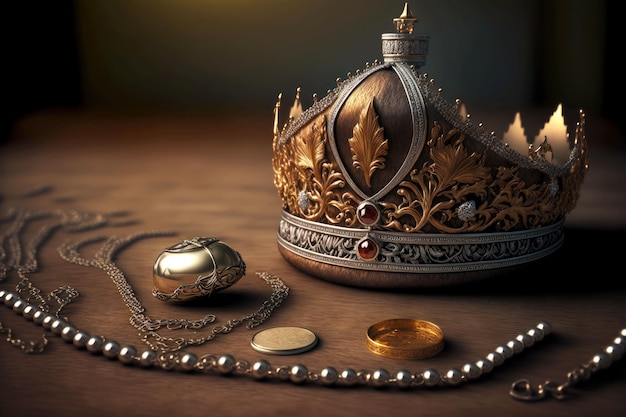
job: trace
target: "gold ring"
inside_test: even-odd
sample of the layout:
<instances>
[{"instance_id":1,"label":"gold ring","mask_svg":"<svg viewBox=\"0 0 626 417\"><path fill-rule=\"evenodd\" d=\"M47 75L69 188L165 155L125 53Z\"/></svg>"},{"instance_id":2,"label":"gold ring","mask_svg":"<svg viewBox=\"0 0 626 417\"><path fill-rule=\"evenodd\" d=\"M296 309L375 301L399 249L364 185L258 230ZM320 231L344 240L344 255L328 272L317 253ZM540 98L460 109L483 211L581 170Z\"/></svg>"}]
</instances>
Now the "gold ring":
<instances>
[{"instance_id":1,"label":"gold ring","mask_svg":"<svg viewBox=\"0 0 626 417\"><path fill-rule=\"evenodd\" d=\"M381 321L370 326L367 331L367 346L369 350L378 355L396 359L423 359L431 357L440 352L444 346L444 337L443 332L438 326L431 322L422 320L408 319L390 319Z\"/></svg>"}]
</instances>

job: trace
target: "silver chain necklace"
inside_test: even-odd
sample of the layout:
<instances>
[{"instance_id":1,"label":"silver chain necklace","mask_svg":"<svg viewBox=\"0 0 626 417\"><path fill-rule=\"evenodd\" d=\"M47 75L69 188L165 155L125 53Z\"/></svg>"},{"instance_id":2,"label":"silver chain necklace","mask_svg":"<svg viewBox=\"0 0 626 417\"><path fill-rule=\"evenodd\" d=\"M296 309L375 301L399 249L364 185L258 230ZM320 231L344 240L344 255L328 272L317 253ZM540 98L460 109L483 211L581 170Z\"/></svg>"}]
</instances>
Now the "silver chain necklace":
<instances>
[{"instance_id":1,"label":"silver chain necklace","mask_svg":"<svg viewBox=\"0 0 626 417\"><path fill-rule=\"evenodd\" d=\"M33 285L27 274L38 271L38 261L37 256L41 245L58 229L64 228L71 232L79 232L97 228L102 226L107 222L102 215L71 210L63 211L37 211L13 208L8 210L6 215L0 219L1 223L10 222L6 232L0 235L0 283L6 282L8 271L16 270L19 280L16 286L17 294L28 294L26 300L33 300L38 309L46 313L50 312L51 308L50 303L54 301L57 306L54 316L60 317L62 309L78 296L78 291L69 286L58 287L45 297L41 293L40 289ZM5 328L0 321L0 331L7 333L7 341L27 353L39 353L43 351L49 342L44 332L40 341L26 341L12 337L12 330ZM48 223L43 225L33 237L25 244L26 254L23 253L21 236L28 223L43 219L53 219Z\"/></svg>"},{"instance_id":2,"label":"silver chain necklace","mask_svg":"<svg viewBox=\"0 0 626 417\"><path fill-rule=\"evenodd\" d=\"M176 319L166 319L154 320L147 315L145 310L122 271L117 267L113 260L117 253L132 243L143 238L171 235L172 232L148 231L136 233L122 237L92 237L70 242L64 242L58 249L61 258L73 264L98 268L104 271L112 280L131 314L129 322L139 331L142 341L154 350L164 352L178 350L187 346L204 344L222 333L228 333L243 323L250 329L262 324L288 295L289 289L280 278L264 273L256 274L274 290L269 300L264 301L254 313L216 325L208 335L196 338L166 337L158 333L159 329L176 330L186 329L199 330L216 321L216 315L209 314L198 320ZM37 255L43 242L57 229L64 228L74 232L83 231L105 226L109 220L103 215L76 211L36 212L25 210L11 209L3 220L12 222L7 231L0 236L0 282L5 280L9 271L15 269L20 279L16 289L19 294L28 293L27 301L36 300L35 304L42 312L50 313L50 302L53 298L59 306L54 313L54 317L60 317L62 308L79 295L78 291L68 286L59 288L51 292L47 299L42 296L40 290L33 285L28 275L37 271L38 267ZM29 222L49 218L53 219L48 223L43 225L27 244L26 257L22 262L22 245L20 237ZM21 350L34 352L43 350L48 341L44 333L41 343L12 340L12 344L21 346ZM85 245L101 241L105 241L92 259L87 259L80 255L79 250ZM8 253L3 249L8 246Z\"/></svg>"},{"instance_id":3,"label":"silver chain necklace","mask_svg":"<svg viewBox=\"0 0 626 417\"><path fill-rule=\"evenodd\" d=\"M61 258L71 263L98 268L106 272L116 286L125 304L131 312L130 321L131 325L139 331L143 342L147 344L152 350L164 352L173 351L192 345L201 345L215 338L218 334L229 333L236 327L246 322L246 328L251 329L263 323L288 295L289 289L280 278L264 273L256 274L273 289L270 299L263 302L257 310L240 318L230 320L223 324L216 325L206 336L195 338L169 337L163 336L156 331L162 329L173 330L188 329L199 330L216 321L216 315L209 314L198 320L176 319L164 319L154 320L147 315L145 309L134 293L124 274L116 265L113 260L117 252L135 241L144 238L168 235L172 233L153 231L135 233L124 237L105 237L88 238L71 243L67 242L61 245L58 249ZM90 261L79 254L79 250L83 245L104 240L106 240L99 250Z\"/></svg>"},{"instance_id":4,"label":"silver chain necklace","mask_svg":"<svg viewBox=\"0 0 626 417\"><path fill-rule=\"evenodd\" d=\"M102 215L73 211L37 213L13 209L0 222L12 222L0 239L0 283L6 281L8 271L15 269L20 279L14 291L0 290L0 301L16 313L37 324L80 349L112 359L116 359L123 364L189 372L245 375L260 380L270 379L298 384L317 383L324 385L411 388L454 386L480 378L509 359L534 345L552 332L551 326L545 321L499 346L482 358L442 373L434 369L415 372L402 369L394 374L382 368L373 371L348 368L340 370L329 365L318 371L310 370L303 364L273 366L263 358L253 363L245 360L237 360L230 354L199 356L181 349L186 346L200 344L213 339L218 333L227 333L245 321L248 327L254 327L266 320L274 309L279 306L288 294L288 288L279 278L264 272L257 274L274 289L271 299L263 303L256 312L213 328L208 336L179 342L158 335L157 330L163 327L186 328L202 327L215 321L213 314L198 320L154 320L148 317L122 272L113 261L115 254L135 240L151 236L161 236L165 232L142 232L123 237L89 238L63 244L58 250L63 259L76 264L100 268L105 271L116 285L131 314L130 323L145 334L142 338L149 348L140 352L135 346L99 336L94 336L73 326L67 317L61 317L61 309L79 295L76 290L68 286L54 290L45 298L26 275L38 270L37 257L42 243L57 229L64 228L70 231L83 231L107 225L107 218ZM509 391L512 398L525 401L535 401L550 397L560 399L568 397L568 390L576 384L589 379L595 372L607 368L622 357L626 349L626 327L601 353L568 373L566 381L560 384L550 381L533 388L527 380L520 380L513 383ZM45 332L40 342L22 341L0 322L0 332L5 334L8 342L27 353L42 353L48 342ZM20 233L30 220L53 218L26 245L26 259L22 260ZM105 243L91 261L78 254L83 245L104 239ZM59 307L52 313L49 303L53 299Z\"/></svg>"}]
</instances>

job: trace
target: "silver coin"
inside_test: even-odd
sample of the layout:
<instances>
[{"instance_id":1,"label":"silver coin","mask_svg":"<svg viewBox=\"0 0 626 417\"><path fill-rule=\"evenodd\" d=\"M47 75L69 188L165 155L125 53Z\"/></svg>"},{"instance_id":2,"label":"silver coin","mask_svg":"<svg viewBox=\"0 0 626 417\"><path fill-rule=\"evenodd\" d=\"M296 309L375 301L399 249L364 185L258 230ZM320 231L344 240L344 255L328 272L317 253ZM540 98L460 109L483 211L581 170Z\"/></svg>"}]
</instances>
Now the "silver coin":
<instances>
[{"instance_id":1,"label":"silver coin","mask_svg":"<svg viewBox=\"0 0 626 417\"><path fill-rule=\"evenodd\" d=\"M277 355L292 355L305 352L315 347L318 342L318 338L315 333L305 328L299 327L275 327L259 331L253 337L251 343L252 348L257 351L263 353Z\"/></svg>"}]
</instances>

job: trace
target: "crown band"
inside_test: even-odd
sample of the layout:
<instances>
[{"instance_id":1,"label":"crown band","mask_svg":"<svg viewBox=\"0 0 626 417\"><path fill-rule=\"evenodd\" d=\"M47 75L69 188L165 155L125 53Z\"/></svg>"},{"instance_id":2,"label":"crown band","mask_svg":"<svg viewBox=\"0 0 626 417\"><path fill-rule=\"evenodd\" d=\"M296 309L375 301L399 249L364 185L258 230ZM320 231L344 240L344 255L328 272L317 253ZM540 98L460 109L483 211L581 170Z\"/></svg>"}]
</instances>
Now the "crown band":
<instances>
[{"instance_id":1,"label":"crown band","mask_svg":"<svg viewBox=\"0 0 626 417\"><path fill-rule=\"evenodd\" d=\"M335 268L320 268L319 263L340 267L338 275L346 275L345 268L400 274L395 276L387 274L389 279L370 283L375 286L402 286L406 287L429 286L430 274L464 273L494 270L516 266L540 259L556 251L562 246L564 239L562 228L563 221L541 228L506 233L432 234L412 234L340 227L304 220L283 211L278 231L278 241L284 256L285 250L296 255L287 257L288 261L312 275L335 281L345 279L340 276L328 276ZM369 261L359 258L357 244L364 236L373 239L380 247L377 259ZM434 286L452 278L443 276L432 281ZM368 284L361 280L358 285Z\"/></svg>"}]
</instances>

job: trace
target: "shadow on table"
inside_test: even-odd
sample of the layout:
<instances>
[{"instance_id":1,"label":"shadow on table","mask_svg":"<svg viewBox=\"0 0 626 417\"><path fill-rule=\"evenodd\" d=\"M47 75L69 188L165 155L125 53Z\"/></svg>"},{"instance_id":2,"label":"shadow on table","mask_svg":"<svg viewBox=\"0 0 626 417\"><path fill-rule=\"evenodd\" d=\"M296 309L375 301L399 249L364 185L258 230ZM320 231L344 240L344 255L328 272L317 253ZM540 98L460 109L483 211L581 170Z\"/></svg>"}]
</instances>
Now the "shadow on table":
<instances>
[{"instance_id":1,"label":"shadow on table","mask_svg":"<svg viewBox=\"0 0 626 417\"><path fill-rule=\"evenodd\" d=\"M444 287L410 290L410 292L452 294L505 294L513 292L517 295L523 294L552 293L564 294L602 292L626 289L626 283L621 272L625 255L623 248L626 229L602 230L565 227L564 232L565 237L563 246L555 252L541 259L523 266L508 268L482 279Z\"/></svg>"}]
</instances>

